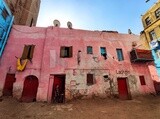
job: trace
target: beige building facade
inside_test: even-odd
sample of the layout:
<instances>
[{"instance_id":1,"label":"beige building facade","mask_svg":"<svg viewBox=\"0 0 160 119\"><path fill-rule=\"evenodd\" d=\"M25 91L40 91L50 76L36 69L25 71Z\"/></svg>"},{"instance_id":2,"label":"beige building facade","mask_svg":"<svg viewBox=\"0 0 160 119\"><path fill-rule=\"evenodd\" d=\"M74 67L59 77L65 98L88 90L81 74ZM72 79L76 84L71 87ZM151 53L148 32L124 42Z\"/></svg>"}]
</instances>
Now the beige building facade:
<instances>
[{"instance_id":1,"label":"beige building facade","mask_svg":"<svg viewBox=\"0 0 160 119\"><path fill-rule=\"evenodd\" d=\"M37 20L40 7L40 4L41 0L4 0L8 5L11 11L15 18L14 19L14 24L21 25L32 26L36 26L36 24Z\"/></svg>"},{"instance_id":2,"label":"beige building facade","mask_svg":"<svg viewBox=\"0 0 160 119\"><path fill-rule=\"evenodd\" d=\"M154 81L154 84L156 92L159 96L160 92L160 0L156 0L158 1L148 10L146 12L142 17L142 21L144 29L143 30L141 33L141 41L143 41L143 46L144 44L145 48L149 48L152 52L152 56L154 60L154 65L152 66L150 66L150 70L152 77Z\"/></svg>"}]
</instances>

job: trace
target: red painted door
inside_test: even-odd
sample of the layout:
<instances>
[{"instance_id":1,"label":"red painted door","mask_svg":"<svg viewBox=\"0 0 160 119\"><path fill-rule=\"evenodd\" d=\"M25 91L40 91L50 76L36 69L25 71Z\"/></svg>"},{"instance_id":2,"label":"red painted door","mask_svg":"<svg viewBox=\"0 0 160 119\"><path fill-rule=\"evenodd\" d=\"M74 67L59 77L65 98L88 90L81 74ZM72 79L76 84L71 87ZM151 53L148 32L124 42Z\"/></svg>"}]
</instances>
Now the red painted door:
<instances>
[{"instance_id":1,"label":"red painted door","mask_svg":"<svg viewBox=\"0 0 160 119\"><path fill-rule=\"evenodd\" d=\"M21 101L26 102L31 102L36 101L36 98L38 86L38 78L34 76L30 76L26 77L26 78L24 82L23 90L22 94Z\"/></svg>"},{"instance_id":2,"label":"red painted door","mask_svg":"<svg viewBox=\"0 0 160 119\"><path fill-rule=\"evenodd\" d=\"M13 87L13 83L14 83L16 79L15 78L15 74L7 74L6 77L4 86L3 91L3 96L12 96Z\"/></svg>"},{"instance_id":3,"label":"red painted door","mask_svg":"<svg viewBox=\"0 0 160 119\"><path fill-rule=\"evenodd\" d=\"M119 98L122 99L128 99L129 98L128 95L128 90L126 80L126 78L119 78L117 79L118 81L118 86Z\"/></svg>"}]
</instances>

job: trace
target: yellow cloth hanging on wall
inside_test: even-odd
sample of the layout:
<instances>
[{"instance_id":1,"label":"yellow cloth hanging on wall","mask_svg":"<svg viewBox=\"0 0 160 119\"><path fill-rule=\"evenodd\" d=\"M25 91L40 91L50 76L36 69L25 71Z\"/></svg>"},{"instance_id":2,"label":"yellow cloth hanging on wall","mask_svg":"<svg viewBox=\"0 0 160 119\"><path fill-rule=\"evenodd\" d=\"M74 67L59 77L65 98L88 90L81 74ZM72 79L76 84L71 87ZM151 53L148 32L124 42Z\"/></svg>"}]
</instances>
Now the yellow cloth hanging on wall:
<instances>
[{"instance_id":1,"label":"yellow cloth hanging on wall","mask_svg":"<svg viewBox=\"0 0 160 119\"><path fill-rule=\"evenodd\" d=\"M25 59L23 63L21 65L21 61L20 58L18 58L17 63L17 70L19 71L23 71L25 68L28 61L28 59Z\"/></svg>"}]
</instances>

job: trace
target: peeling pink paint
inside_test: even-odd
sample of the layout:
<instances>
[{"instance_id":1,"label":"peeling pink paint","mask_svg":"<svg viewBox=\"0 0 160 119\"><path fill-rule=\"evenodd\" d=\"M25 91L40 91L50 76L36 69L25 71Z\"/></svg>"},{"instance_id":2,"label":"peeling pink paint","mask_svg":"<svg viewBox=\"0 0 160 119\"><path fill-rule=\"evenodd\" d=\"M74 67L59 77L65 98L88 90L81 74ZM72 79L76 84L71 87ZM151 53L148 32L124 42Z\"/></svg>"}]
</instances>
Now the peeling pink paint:
<instances>
[{"instance_id":1,"label":"peeling pink paint","mask_svg":"<svg viewBox=\"0 0 160 119\"><path fill-rule=\"evenodd\" d=\"M131 51L132 47L132 41L139 41L139 36L135 35L114 33L105 32L97 31L91 31L71 29L54 27L40 28L42 27L30 27L14 25L10 34L9 39L1 59L0 60L0 93L2 94L3 87L5 82L5 78L7 73L15 73L16 81L13 86L13 97L20 98L22 93L24 80L26 76L32 75L36 76L39 81L37 96L37 101L46 101L51 102L52 98L52 91L54 80L54 75L66 74L65 85L65 96L66 100L72 99L74 96L81 97L85 98L93 96L99 96L106 97L113 93L118 95L117 80L118 77L126 77L129 93L133 96L137 94L144 94L148 93L155 92L151 75L149 68L147 63L140 63L138 64L130 62L129 52ZM15 56L20 58L22 54L23 50L25 44L30 45L36 45L33 56L32 62L28 62L25 70L21 72L16 71L16 60ZM60 46L73 46L73 57L69 58L60 58ZM94 74L95 84L90 86L86 85L86 74L88 73ZM122 48L124 57L124 61L118 61L116 52L116 48ZM108 57L105 61L104 58L100 53L100 47L106 47ZM112 86L113 84L112 90L114 91L111 92L109 81L104 81L104 75L108 75L113 81ZM147 84L142 86L140 83L139 76L144 75L146 83ZM87 54L87 46L93 46L93 54ZM79 50L81 51L80 56L80 64L77 63L77 56ZM71 81L76 81L75 86L70 85Z\"/></svg>"}]
</instances>

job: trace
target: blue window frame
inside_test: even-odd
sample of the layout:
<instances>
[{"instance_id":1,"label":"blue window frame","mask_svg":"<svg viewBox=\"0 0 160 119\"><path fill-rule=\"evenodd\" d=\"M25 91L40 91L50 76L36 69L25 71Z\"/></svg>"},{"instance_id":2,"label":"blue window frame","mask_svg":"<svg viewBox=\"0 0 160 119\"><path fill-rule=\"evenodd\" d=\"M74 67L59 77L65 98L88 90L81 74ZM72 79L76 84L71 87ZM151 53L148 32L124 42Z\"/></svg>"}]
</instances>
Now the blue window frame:
<instances>
[{"instance_id":1,"label":"blue window frame","mask_svg":"<svg viewBox=\"0 0 160 119\"><path fill-rule=\"evenodd\" d=\"M7 11L4 7L2 11L2 15L4 19L5 21L9 15L8 11Z\"/></svg>"},{"instance_id":2,"label":"blue window frame","mask_svg":"<svg viewBox=\"0 0 160 119\"><path fill-rule=\"evenodd\" d=\"M11 27L12 27L14 17L13 16L11 13L10 9L9 9L4 0L0 0L0 56L1 58L4 49L7 42Z\"/></svg>"},{"instance_id":3,"label":"blue window frame","mask_svg":"<svg viewBox=\"0 0 160 119\"><path fill-rule=\"evenodd\" d=\"M106 48L104 47L100 47L100 50L101 54L104 58L106 61L107 57Z\"/></svg>"},{"instance_id":4,"label":"blue window frame","mask_svg":"<svg viewBox=\"0 0 160 119\"><path fill-rule=\"evenodd\" d=\"M92 46L87 46L87 54L93 54Z\"/></svg>"},{"instance_id":5,"label":"blue window frame","mask_svg":"<svg viewBox=\"0 0 160 119\"><path fill-rule=\"evenodd\" d=\"M100 47L100 49L101 55L107 54L106 53L106 48L104 47Z\"/></svg>"},{"instance_id":6,"label":"blue window frame","mask_svg":"<svg viewBox=\"0 0 160 119\"><path fill-rule=\"evenodd\" d=\"M118 60L119 61L123 61L124 59L122 49L116 49Z\"/></svg>"}]
</instances>

